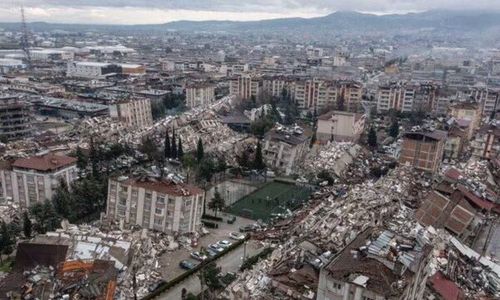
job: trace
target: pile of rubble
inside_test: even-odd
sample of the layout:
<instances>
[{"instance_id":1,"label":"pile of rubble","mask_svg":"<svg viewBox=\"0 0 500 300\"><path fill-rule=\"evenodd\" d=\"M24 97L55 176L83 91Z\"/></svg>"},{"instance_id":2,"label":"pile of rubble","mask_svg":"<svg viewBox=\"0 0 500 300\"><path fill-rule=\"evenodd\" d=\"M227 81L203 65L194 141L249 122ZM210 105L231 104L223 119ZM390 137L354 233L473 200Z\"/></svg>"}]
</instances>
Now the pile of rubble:
<instances>
[{"instance_id":1,"label":"pile of rubble","mask_svg":"<svg viewBox=\"0 0 500 300\"><path fill-rule=\"evenodd\" d=\"M312 152L307 156L302 165L302 170L305 172L311 172L315 175L322 171L327 171L340 178L348 165L349 165L355 160L361 149L361 146L348 142L330 142L326 145L319 146L317 153Z\"/></svg>"}]
</instances>

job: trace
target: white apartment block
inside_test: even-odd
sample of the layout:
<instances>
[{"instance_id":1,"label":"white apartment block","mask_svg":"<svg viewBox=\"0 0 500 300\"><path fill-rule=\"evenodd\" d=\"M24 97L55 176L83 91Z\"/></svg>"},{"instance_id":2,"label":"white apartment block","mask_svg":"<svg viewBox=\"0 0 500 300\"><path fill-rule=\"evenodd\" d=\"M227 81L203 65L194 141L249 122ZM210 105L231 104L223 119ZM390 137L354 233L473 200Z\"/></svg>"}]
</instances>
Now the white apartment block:
<instances>
[{"instance_id":1,"label":"white apartment block","mask_svg":"<svg viewBox=\"0 0 500 300\"><path fill-rule=\"evenodd\" d=\"M175 183L167 179L153 178L131 178L122 177L109 180L107 206L107 217L111 220L119 221L129 225L138 225L144 228L171 233L180 233L193 232L199 229L201 225L201 218L204 201L204 194L203 190L196 187L181 183Z\"/></svg>"},{"instance_id":2,"label":"white apartment block","mask_svg":"<svg viewBox=\"0 0 500 300\"><path fill-rule=\"evenodd\" d=\"M299 162L303 160L307 150L308 150L308 138L301 134L300 135L288 132L273 130L266 134L264 139L263 150L263 156L267 166L281 173L288 175L292 174Z\"/></svg>"},{"instance_id":3,"label":"white apartment block","mask_svg":"<svg viewBox=\"0 0 500 300\"><path fill-rule=\"evenodd\" d=\"M61 179L65 180L68 184L77 178L76 158L61 155L49 154L40 156L36 156L28 158L18 159L12 162L4 162L0 171L0 190L2 199L10 199L21 206L25 208L37 202L51 200L55 190L58 186Z\"/></svg>"},{"instance_id":4,"label":"white apartment block","mask_svg":"<svg viewBox=\"0 0 500 300\"><path fill-rule=\"evenodd\" d=\"M411 86L406 86L403 84L388 84L390 85L379 86L376 97L377 101L377 112L383 112L391 110L394 110L402 112L410 112L414 110L414 105L416 94L416 89Z\"/></svg>"},{"instance_id":5,"label":"white apartment block","mask_svg":"<svg viewBox=\"0 0 500 300\"><path fill-rule=\"evenodd\" d=\"M153 121L151 107L151 100L146 98L140 98L116 103L109 106L109 110L111 118L115 119L127 127L142 128L148 127L153 125Z\"/></svg>"},{"instance_id":6,"label":"white apartment block","mask_svg":"<svg viewBox=\"0 0 500 300\"><path fill-rule=\"evenodd\" d=\"M68 62L67 67L67 76L70 77L93 78L98 78L110 73L118 73L119 66L107 63L95 62Z\"/></svg>"},{"instance_id":7,"label":"white apartment block","mask_svg":"<svg viewBox=\"0 0 500 300\"><path fill-rule=\"evenodd\" d=\"M203 106L207 106L215 101L215 85L211 84L197 84L190 86L186 87L186 103L187 107L193 108Z\"/></svg>"},{"instance_id":8,"label":"white apartment block","mask_svg":"<svg viewBox=\"0 0 500 300\"><path fill-rule=\"evenodd\" d=\"M250 75L243 75L230 79L230 95L233 95L245 100L250 99L253 95L255 98L259 98L261 91L262 87L262 83L261 79Z\"/></svg>"}]
</instances>

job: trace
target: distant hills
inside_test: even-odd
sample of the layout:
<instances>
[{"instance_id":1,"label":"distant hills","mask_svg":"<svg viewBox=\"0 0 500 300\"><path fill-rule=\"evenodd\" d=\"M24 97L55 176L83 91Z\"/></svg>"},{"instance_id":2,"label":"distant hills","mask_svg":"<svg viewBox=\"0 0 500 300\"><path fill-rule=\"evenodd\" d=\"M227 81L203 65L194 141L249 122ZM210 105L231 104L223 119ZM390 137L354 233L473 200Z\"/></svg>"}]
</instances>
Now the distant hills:
<instances>
[{"instance_id":1,"label":"distant hills","mask_svg":"<svg viewBox=\"0 0 500 300\"><path fill-rule=\"evenodd\" d=\"M87 30L110 31L144 31L161 32L169 30L184 31L222 32L237 33L247 32L262 33L295 33L315 35L334 34L359 34L382 33L387 34L403 32L427 31L436 32L452 32L456 34L481 33L487 33L500 34L500 12L478 11L453 11L437 10L418 13L383 15L377 15L354 12L336 12L326 16L306 19L302 18L290 18L254 21L179 21L162 24L140 25L101 25L61 24L38 22L29 24L30 29L34 31L60 30L81 32ZM0 23L0 27L10 30L19 29L19 24L13 23Z\"/></svg>"}]
</instances>

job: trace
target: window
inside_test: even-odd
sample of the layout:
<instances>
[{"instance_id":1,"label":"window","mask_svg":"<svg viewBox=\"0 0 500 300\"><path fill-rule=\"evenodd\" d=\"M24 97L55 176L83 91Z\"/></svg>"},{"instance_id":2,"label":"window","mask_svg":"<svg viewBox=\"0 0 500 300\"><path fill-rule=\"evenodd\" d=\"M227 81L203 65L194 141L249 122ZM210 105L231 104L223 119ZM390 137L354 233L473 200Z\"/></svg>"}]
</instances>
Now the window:
<instances>
[{"instance_id":1,"label":"window","mask_svg":"<svg viewBox=\"0 0 500 300\"><path fill-rule=\"evenodd\" d=\"M158 196L157 199L157 204L165 204L165 197L163 196Z\"/></svg>"},{"instance_id":2,"label":"window","mask_svg":"<svg viewBox=\"0 0 500 300\"><path fill-rule=\"evenodd\" d=\"M170 205L174 205L175 203L175 199L171 198L168 199L168 204Z\"/></svg>"},{"instance_id":3,"label":"window","mask_svg":"<svg viewBox=\"0 0 500 300\"><path fill-rule=\"evenodd\" d=\"M163 209L161 208L155 208L155 213L159 215L162 215L163 213Z\"/></svg>"}]
</instances>

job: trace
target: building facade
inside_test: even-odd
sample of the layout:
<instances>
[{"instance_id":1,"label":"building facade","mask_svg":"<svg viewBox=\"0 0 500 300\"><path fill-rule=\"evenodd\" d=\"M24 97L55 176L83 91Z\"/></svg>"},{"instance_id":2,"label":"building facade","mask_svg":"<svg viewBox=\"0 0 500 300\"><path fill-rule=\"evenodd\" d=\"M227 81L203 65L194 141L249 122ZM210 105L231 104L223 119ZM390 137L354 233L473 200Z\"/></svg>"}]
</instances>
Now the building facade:
<instances>
[{"instance_id":1,"label":"building facade","mask_svg":"<svg viewBox=\"0 0 500 300\"><path fill-rule=\"evenodd\" d=\"M109 105L109 111L111 118L116 119L127 127L142 128L148 127L153 125L152 113L151 108L151 100L144 98L140 98L127 101L120 102Z\"/></svg>"},{"instance_id":2,"label":"building facade","mask_svg":"<svg viewBox=\"0 0 500 300\"><path fill-rule=\"evenodd\" d=\"M186 87L186 105L191 108L203 106L207 106L215 101L215 84L204 83L206 84L197 84L191 85Z\"/></svg>"},{"instance_id":3,"label":"building facade","mask_svg":"<svg viewBox=\"0 0 500 300\"><path fill-rule=\"evenodd\" d=\"M77 178L76 158L61 155L47 154L46 155L36 156L28 158L18 159L11 163L5 161L0 172L1 191L3 199L11 199L22 207L26 208L35 203L44 201L51 200L55 190L59 185L60 181L63 180L68 184Z\"/></svg>"},{"instance_id":4,"label":"building facade","mask_svg":"<svg viewBox=\"0 0 500 300\"><path fill-rule=\"evenodd\" d=\"M339 111L333 111L318 117L316 135L317 133L317 140L323 143L325 143L331 140L338 141L348 141L357 142L365 127L366 116L362 114Z\"/></svg>"},{"instance_id":5,"label":"building facade","mask_svg":"<svg viewBox=\"0 0 500 300\"><path fill-rule=\"evenodd\" d=\"M480 128L473 139L470 144L473 156L477 158L486 159L495 159L500 157L500 122L497 123L487 124Z\"/></svg>"},{"instance_id":6,"label":"building facade","mask_svg":"<svg viewBox=\"0 0 500 300\"><path fill-rule=\"evenodd\" d=\"M264 139L264 143L262 148L263 155L267 166L287 175L292 174L298 163L303 160L308 148L308 139L302 134L297 134L283 130L274 129L267 133Z\"/></svg>"},{"instance_id":7,"label":"building facade","mask_svg":"<svg viewBox=\"0 0 500 300\"><path fill-rule=\"evenodd\" d=\"M27 104L15 95L0 95L0 140L4 142L12 140L21 139L30 136L32 132L32 125L31 127L32 116L31 112Z\"/></svg>"},{"instance_id":8,"label":"building facade","mask_svg":"<svg viewBox=\"0 0 500 300\"><path fill-rule=\"evenodd\" d=\"M447 137L447 132L437 130L432 132L408 132L403 135L403 140L402 147L399 159L399 164L409 165L419 170L427 172L434 173L437 171L443 157L445 141Z\"/></svg>"},{"instance_id":9,"label":"building facade","mask_svg":"<svg viewBox=\"0 0 500 300\"><path fill-rule=\"evenodd\" d=\"M180 233L193 232L199 229L201 225L201 218L204 201L204 191L196 187L181 183L175 183L167 179L153 178L117 178L109 180L107 206L107 217L111 220L119 221L131 225L138 225L148 229L171 233Z\"/></svg>"}]
</instances>

